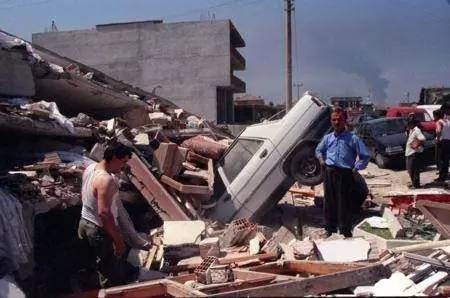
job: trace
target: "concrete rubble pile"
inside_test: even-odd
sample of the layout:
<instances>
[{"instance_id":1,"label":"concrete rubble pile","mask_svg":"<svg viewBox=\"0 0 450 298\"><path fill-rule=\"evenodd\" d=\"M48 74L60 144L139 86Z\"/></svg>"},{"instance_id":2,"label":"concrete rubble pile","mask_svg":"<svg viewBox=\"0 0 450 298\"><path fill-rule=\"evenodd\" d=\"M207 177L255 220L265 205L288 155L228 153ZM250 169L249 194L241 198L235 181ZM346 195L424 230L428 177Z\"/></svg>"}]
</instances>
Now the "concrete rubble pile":
<instances>
[{"instance_id":1,"label":"concrete rubble pile","mask_svg":"<svg viewBox=\"0 0 450 298\"><path fill-rule=\"evenodd\" d=\"M392 195L389 205L378 205L371 198L362 204L366 215L354 230L352 239L334 235L327 238L311 231L321 223L306 229L304 221L316 209L320 210L320 196L313 190L295 186L288 192L295 208L299 205L307 210L302 216L283 206L270 211L264 222L253 222L246 218L237 219L224 225L207 219L208 210L214 209L217 184L216 166L233 139L229 133L155 95L115 80L94 69L63 57L0 31L0 76L7 84L0 85L0 132L12 145L2 144L1 151L7 157L0 165L0 284L9 283L12 275L21 282L35 275L34 286L40 296L50 296L68 289L84 297L219 296L296 296L338 294L362 296L395 294L399 296L449 294L448 281L450 241L450 234L448 194ZM119 226L130 249L127 258L128 262L144 271L157 270L167 275L162 278L86 293L88 270L80 260L83 253L76 239L76 225L79 219L81 202L80 193L82 172L90 163L101 160L105 147L118 141L134 149L125 174L118 175L120 187ZM44 286L53 286L56 290L49 295ZM280 217L273 215L281 209Z\"/></svg>"},{"instance_id":2,"label":"concrete rubble pile","mask_svg":"<svg viewBox=\"0 0 450 298\"><path fill-rule=\"evenodd\" d=\"M425 199L410 208L409 213L415 212L414 219L418 221L417 226L426 230L409 235L403 234L408 231L400 222L412 214L394 214L395 204L383 206L371 202L367 211L375 216L365 218L355 229L353 239L334 234L328 238L306 235L299 237L295 230L285 225L276 230L242 219L236 220L221 228L206 221L165 221L164 226L152 233L153 249L132 253L141 256L135 265L165 272L170 276L162 279L100 290L99 297L114 297L119 294L137 297L150 297L166 294L177 296L221 296L225 297L262 296L266 297L318 295L330 293L354 296L401 296L448 295L450 291L448 272L450 265L448 261L450 240L438 240L449 237L450 227L447 223L450 212L450 204L433 202ZM293 192L311 200L313 196L307 191L300 192L296 186ZM428 230L434 230L433 239L429 240ZM430 220L435 228L425 228ZM387 237L387 233L393 233L394 237ZM437 235L436 229L443 233Z\"/></svg>"}]
</instances>

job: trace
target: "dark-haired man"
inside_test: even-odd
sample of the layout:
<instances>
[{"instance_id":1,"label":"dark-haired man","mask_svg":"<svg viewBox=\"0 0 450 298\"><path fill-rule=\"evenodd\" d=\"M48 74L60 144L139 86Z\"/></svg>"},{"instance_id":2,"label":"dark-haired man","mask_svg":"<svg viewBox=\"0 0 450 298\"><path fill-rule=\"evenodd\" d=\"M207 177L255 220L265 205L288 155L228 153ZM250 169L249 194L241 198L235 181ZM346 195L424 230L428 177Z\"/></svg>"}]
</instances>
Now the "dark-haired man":
<instances>
[{"instance_id":1,"label":"dark-haired man","mask_svg":"<svg viewBox=\"0 0 450 298\"><path fill-rule=\"evenodd\" d=\"M406 163L406 167L411 180L410 188L420 188L420 173L422 166L422 153L424 150L423 146L426 140L419 126L421 121L418 121L414 115L409 117L407 121L408 135L405 151Z\"/></svg>"},{"instance_id":2,"label":"dark-haired man","mask_svg":"<svg viewBox=\"0 0 450 298\"><path fill-rule=\"evenodd\" d=\"M331 116L331 123L334 131L324 137L316 149L316 156L325 167L324 188L324 208L325 228L328 236L336 232L339 227L339 232L346 237L351 237L352 220L354 207L355 202L351 202L351 190L354 183L353 171L361 170L366 167L370 159L370 157L364 144L355 134L346 129L346 115L344 111L340 109L335 109Z\"/></svg>"},{"instance_id":3,"label":"dark-haired man","mask_svg":"<svg viewBox=\"0 0 450 298\"><path fill-rule=\"evenodd\" d=\"M137 273L137 269L128 264L123 257L127 249L123 236L118 226L118 212L116 200L119 200L118 195L118 183L113 175L119 173L131 157L132 151L130 148L121 144L117 144L109 147L105 150L103 160L98 163L94 163L87 167L83 174L82 185L82 209L78 232L80 238L85 240L93 250L96 256L96 263L101 287L108 287L128 282L136 279Z\"/></svg>"}]
</instances>

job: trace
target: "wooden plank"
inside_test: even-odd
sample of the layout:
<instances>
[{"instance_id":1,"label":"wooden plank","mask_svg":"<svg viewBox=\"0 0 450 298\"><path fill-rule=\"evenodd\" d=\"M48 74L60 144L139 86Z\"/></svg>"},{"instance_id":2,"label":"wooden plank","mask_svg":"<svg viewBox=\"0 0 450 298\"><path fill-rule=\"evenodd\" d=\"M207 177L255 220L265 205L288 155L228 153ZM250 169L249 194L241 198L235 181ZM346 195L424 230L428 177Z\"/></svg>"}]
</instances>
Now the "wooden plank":
<instances>
[{"instance_id":1,"label":"wooden plank","mask_svg":"<svg viewBox=\"0 0 450 298\"><path fill-rule=\"evenodd\" d=\"M212 297L258 297L263 296L267 297L296 296L317 295L326 293L363 284L369 284L374 283L383 278L389 277L391 273L389 269L381 264L376 264L361 268L310 278L299 280L293 280L270 285L262 286L238 291L224 292L224 293L209 295Z\"/></svg>"},{"instance_id":2,"label":"wooden plank","mask_svg":"<svg viewBox=\"0 0 450 298\"><path fill-rule=\"evenodd\" d=\"M263 253L265 254L254 255L244 254L246 255L241 254L236 256L231 256L227 257L219 258L219 264L223 265L237 263L246 261L251 260L258 260L265 261L274 260L278 258L277 253ZM186 271L192 271L201 264L201 261L184 265L180 265L165 267L163 271L174 273Z\"/></svg>"},{"instance_id":3,"label":"wooden plank","mask_svg":"<svg viewBox=\"0 0 450 298\"><path fill-rule=\"evenodd\" d=\"M150 269L154 260L156 256L156 254L158 250L158 246L154 244L153 244L149 251L147 259L145 264L145 268Z\"/></svg>"},{"instance_id":4,"label":"wooden plank","mask_svg":"<svg viewBox=\"0 0 450 298\"><path fill-rule=\"evenodd\" d=\"M215 180L214 169L213 161L214 160L210 159L208 161L208 187L212 195L214 192L214 184Z\"/></svg>"},{"instance_id":5,"label":"wooden plank","mask_svg":"<svg viewBox=\"0 0 450 298\"><path fill-rule=\"evenodd\" d=\"M220 284L216 284L203 286L198 288L198 290L206 294L212 294L216 293L234 291L264 285L268 284L276 279L276 275L263 277L248 280L240 281L242 280L226 283Z\"/></svg>"},{"instance_id":6,"label":"wooden plank","mask_svg":"<svg viewBox=\"0 0 450 298\"><path fill-rule=\"evenodd\" d=\"M361 268L366 266L366 264L352 263L338 263L319 261L285 261L283 262L278 262L266 263L266 264L249 268L250 271L264 272L278 274L306 274L321 275L330 274L343 271L356 269Z\"/></svg>"},{"instance_id":7,"label":"wooden plank","mask_svg":"<svg viewBox=\"0 0 450 298\"><path fill-rule=\"evenodd\" d=\"M448 270L450 269L450 262L445 261L443 260L431 258L429 257L416 254L406 252L402 254L405 258L414 260L426 263L438 268L440 268Z\"/></svg>"},{"instance_id":8,"label":"wooden plank","mask_svg":"<svg viewBox=\"0 0 450 298\"><path fill-rule=\"evenodd\" d=\"M197 290L186 287L188 286L181 285L175 282L170 280L166 280L167 290L167 294L168 294L174 297L202 297L206 296L205 294Z\"/></svg>"},{"instance_id":9,"label":"wooden plank","mask_svg":"<svg viewBox=\"0 0 450 298\"><path fill-rule=\"evenodd\" d=\"M104 289L100 290L98 297L101 298L105 298L128 297L132 298L147 297L152 297L163 296L167 293L165 284L161 279L156 281L152 281L139 283L120 286Z\"/></svg>"},{"instance_id":10,"label":"wooden plank","mask_svg":"<svg viewBox=\"0 0 450 298\"><path fill-rule=\"evenodd\" d=\"M101 298L115 298L120 297L135 298L158 297L172 296L177 297L199 297L206 296L205 294L198 291L172 281L167 279L162 279L154 281L142 282L120 286L110 288L106 289L100 290L98 297Z\"/></svg>"},{"instance_id":11,"label":"wooden plank","mask_svg":"<svg viewBox=\"0 0 450 298\"><path fill-rule=\"evenodd\" d=\"M191 151L188 151L187 157L187 161L201 164L202 165L207 166L210 159L202 156Z\"/></svg>"},{"instance_id":12,"label":"wooden plank","mask_svg":"<svg viewBox=\"0 0 450 298\"><path fill-rule=\"evenodd\" d=\"M430 249L443 247L450 246L450 240L444 240L440 241L432 241L424 243L418 244L399 247L394 248L390 249L391 254L392 253L411 252L424 250L428 250Z\"/></svg>"},{"instance_id":13,"label":"wooden plank","mask_svg":"<svg viewBox=\"0 0 450 298\"><path fill-rule=\"evenodd\" d=\"M434 201L419 200L421 201L416 202L416 207L422 212L425 217L431 221L433 225L438 231L445 239L450 239L450 204L446 203L432 202Z\"/></svg>"},{"instance_id":14,"label":"wooden plank","mask_svg":"<svg viewBox=\"0 0 450 298\"><path fill-rule=\"evenodd\" d=\"M212 195L213 191L207 186L193 185L189 185L183 184L165 175L161 175L161 182L162 182L167 185L182 193L189 194L193 194Z\"/></svg>"},{"instance_id":15,"label":"wooden plank","mask_svg":"<svg viewBox=\"0 0 450 298\"><path fill-rule=\"evenodd\" d=\"M130 179L133 183L146 199L153 208L157 208L157 212L161 210L164 211L158 213L163 220L190 220L190 217L184 211L179 204L166 190L153 175L145 165L138 157L137 155L133 153L132 158L127 162L130 167L132 176Z\"/></svg>"}]
</instances>

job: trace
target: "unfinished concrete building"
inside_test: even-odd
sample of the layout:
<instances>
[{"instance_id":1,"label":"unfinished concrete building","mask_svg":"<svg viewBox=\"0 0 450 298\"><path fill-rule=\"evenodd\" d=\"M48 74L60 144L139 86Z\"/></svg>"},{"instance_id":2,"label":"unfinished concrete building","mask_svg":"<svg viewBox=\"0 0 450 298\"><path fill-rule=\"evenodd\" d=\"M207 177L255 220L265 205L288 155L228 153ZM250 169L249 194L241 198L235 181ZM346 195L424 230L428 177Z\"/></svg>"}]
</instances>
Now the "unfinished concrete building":
<instances>
[{"instance_id":1,"label":"unfinished concrete building","mask_svg":"<svg viewBox=\"0 0 450 298\"><path fill-rule=\"evenodd\" d=\"M38 33L32 35L33 43L43 46L62 55L98 69L115 78L148 91L154 91L163 97L168 98L181 107L217 123L234 123L233 94L245 92L246 84L234 75L234 71L245 69L245 59L236 49L245 46L245 42L230 20L220 21L206 21L171 23L164 23L160 21L151 21L97 25L95 29Z\"/></svg>"}]
</instances>

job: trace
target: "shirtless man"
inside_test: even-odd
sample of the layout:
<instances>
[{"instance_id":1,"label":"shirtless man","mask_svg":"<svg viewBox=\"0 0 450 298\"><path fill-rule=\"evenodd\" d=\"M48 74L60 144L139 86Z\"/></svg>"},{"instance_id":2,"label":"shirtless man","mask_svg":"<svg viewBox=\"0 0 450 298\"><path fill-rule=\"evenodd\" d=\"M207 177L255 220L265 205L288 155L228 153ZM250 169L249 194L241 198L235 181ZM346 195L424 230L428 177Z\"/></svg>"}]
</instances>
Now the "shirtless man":
<instances>
[{"instance_id":1,"label":"shirtless man","mask_svg":"<svg viewBox=\"0 0 450 298\"><path fill-rule=\"evenodd\" d=\"M131 149L121 144L108 147L105 151L103 160L98 163L94 163L87 167L83 174L82 189L82 209L78 232L79 237L87 242L95 254L96 258L96 268L99 275L100 287L108 287L125 283L136 279L137 269L127 263L124 257L127 249L123 236L118 226L118 214L116 202L118 199L118 184L113 174L119 173L131 157Z\"/></svg>"}]
</instances>

